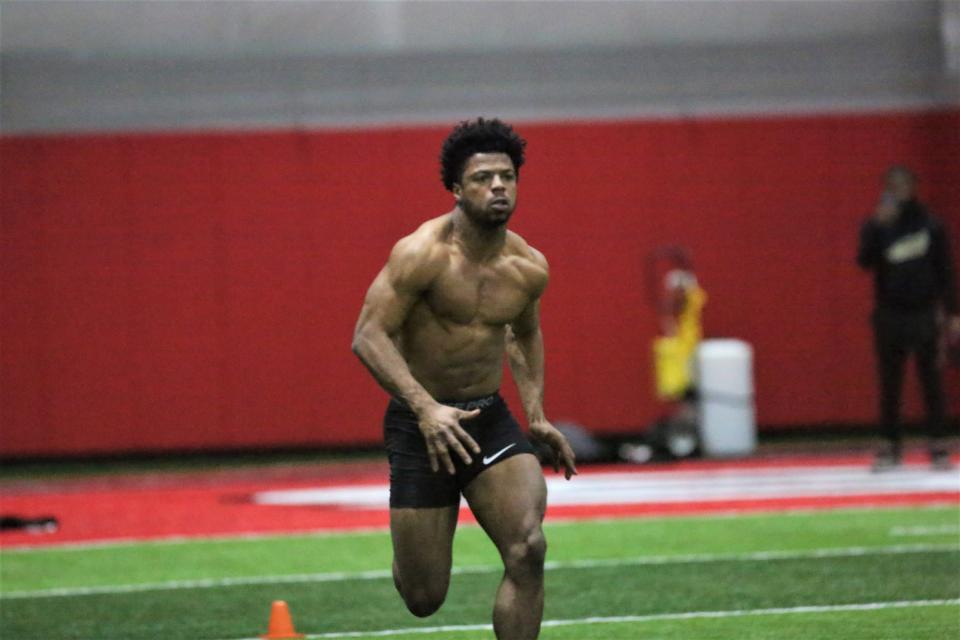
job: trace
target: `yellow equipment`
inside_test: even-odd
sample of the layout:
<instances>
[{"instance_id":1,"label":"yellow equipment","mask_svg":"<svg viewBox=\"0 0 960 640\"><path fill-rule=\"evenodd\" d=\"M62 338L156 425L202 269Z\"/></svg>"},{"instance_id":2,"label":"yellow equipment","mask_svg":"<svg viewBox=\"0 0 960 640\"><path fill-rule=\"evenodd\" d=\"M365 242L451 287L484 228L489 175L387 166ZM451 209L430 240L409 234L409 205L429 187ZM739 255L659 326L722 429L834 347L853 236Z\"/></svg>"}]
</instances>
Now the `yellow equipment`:
<instances>
[{"instance_id":1,"label":"yellow equipment","mask_svg":"<svg viewBox=\"0 0 960 640\"><path fill-rule=\"evenodd\" d=\"M680 297L678 306L679 310L675 315L675 331L673 335L660 336L654 340L653 347L656 390L659 397L664 400L681 400L691 386L693 356L702 337L702 312L707 300L707 294L691 275L684 283L676 285L673 294Z\"/></svg>"}]
</instances>

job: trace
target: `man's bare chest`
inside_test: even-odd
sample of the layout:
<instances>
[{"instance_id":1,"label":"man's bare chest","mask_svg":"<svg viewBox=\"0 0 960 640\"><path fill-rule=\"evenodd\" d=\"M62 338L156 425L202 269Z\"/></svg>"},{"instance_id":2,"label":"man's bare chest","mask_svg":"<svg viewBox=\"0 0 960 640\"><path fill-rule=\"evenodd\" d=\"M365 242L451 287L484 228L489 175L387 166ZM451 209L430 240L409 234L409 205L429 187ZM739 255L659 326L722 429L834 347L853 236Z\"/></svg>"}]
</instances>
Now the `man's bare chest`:
<instances>
[{"instance_id":1,"label":"man's bare chest","mask_svg":"<svg viewBox=\"0 0 960 640\"><path fill-rule=\"evenodd\" d=\"M509 263L502 262L494 266L478 265L467 263L453 264L437 278L425 296L425 302L438 318L460 324L479 322L486 324L508 324L517 318L531 301L529 286L521 271Z\"/></svg>"}]
</instances>

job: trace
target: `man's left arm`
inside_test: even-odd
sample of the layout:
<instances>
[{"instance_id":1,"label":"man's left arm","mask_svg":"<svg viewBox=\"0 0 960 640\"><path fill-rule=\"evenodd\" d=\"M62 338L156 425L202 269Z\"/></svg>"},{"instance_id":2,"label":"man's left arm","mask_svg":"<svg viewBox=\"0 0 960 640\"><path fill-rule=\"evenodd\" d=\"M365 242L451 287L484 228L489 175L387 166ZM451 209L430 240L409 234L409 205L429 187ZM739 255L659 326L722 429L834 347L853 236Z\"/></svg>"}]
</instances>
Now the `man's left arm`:
<instances>
[{"instance_id":1,"label":"man's left arm","mask_svg":"<svg viewBox=\"0 0 960 640\"><path fill-rule=\"evenodd\" d=\"M565 476L568 480L577 473L575 465L575 455L566 437L555 428L545 417L543 406L544 388L544 356L543 339L539 321L539 299L533 299L522 314L507 328L506 341L506 350L511 371L519 392L528 422L531 434L537 439L550 447L554 455L553 467L558 471L562 462Z\"/></svg>"},{"instance_id":2,"label":"man's left arm","mask_svg":"<svg viewBox=\"0 0 960 640\"><path fill-rule=\"evenodd\" d=\"M941 288L941 298L944 310L947 317L948 329L952 339L960 339L960 308L957 297L957 278L950 243L950 235L945 225L941 224L936 227L936 268Z\"/></svg>"}]
</instances>

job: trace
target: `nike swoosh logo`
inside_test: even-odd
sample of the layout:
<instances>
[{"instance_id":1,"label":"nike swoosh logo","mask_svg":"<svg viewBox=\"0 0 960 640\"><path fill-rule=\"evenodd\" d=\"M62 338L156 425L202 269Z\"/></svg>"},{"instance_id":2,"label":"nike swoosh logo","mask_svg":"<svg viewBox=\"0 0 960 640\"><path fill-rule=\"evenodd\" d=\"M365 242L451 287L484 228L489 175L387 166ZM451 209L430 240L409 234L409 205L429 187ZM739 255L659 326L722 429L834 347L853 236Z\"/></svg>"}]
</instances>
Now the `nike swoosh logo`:
<instances>
[{"instance_id":1,"label":"nike swoosh logo","mask_svg":"<svg viewBox=\"0 0 960 640\"><path fill-rule=\"evenodd\" d=\"M482 459L483 465L488 465L494 461L498 458L504 453L508 450L516 445L516 443L511 443L513 444L508 445L499 451L495 453L490 456L486 456Z\"/></svg>"}]
</instances>

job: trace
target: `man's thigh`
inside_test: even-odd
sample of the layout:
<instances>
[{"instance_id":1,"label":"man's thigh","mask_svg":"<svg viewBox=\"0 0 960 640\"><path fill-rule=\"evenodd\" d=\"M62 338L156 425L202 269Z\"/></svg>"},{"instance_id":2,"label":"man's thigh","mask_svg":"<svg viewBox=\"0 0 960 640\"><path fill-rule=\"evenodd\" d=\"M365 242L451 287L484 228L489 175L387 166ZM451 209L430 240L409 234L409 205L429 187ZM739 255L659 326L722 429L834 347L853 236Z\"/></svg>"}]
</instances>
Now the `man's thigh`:
<instances>
[{"instance_id":1,"label":"man's thigh","mask_svg":"<svg viewBox=\"0 0 960 640\"><path fill-rule=\"evenodd\" d=\"M512 457L482 472L464 490L464 495L478 521L501 551L507 546L523 540L532 532L539 530L546 508L546 487L541 467L536 457L531 454L520 454Z\"/></svg>"},{"instance_id":2,"label":"man's thigh","mask_svg":"<svg viewBox=\"0 0 960 640\"><path fill-rule=\"evenodd\" d=\"M447 583L452 561L452 545L459 509L459 505L437 508L391 508L391 535L393 544L395 565L401 581L406 585L416 582L421 583Z\"/></svg>"}]
</instances>

